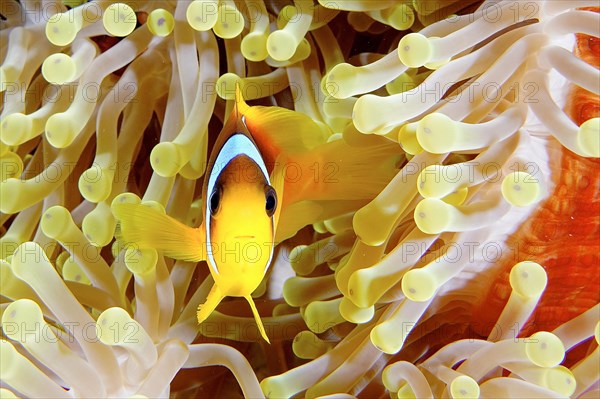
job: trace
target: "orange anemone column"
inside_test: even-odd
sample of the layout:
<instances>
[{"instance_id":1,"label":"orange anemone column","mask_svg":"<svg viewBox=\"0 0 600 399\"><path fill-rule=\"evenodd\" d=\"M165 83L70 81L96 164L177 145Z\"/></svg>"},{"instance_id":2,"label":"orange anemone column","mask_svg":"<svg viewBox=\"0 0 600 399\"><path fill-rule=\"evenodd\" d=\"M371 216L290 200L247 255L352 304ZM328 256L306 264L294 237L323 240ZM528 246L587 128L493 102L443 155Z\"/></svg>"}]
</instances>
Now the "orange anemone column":
<instances>
[{"instance_id":1,"label":"orange anemone column","mask_svg":"<svg viewBox=\"0 0 600 399\"><path fill-rule=\"evenodd\" d=\"M535 311L521 332L520 336L527 336L537 331L551 331L600 302L600 159L581 157L560 146L561 159L554 171L556 186L552 195L540 208L507 242L508 247L518 249L501 259L501 270L482 304L473 314L478 326L492 327L510 296L509 274L513 265L524 260L535 261L544 267L548 276L548 285ZM574 85L570 91L566 109L572 120L579 125L589 119L600 116L600 97ZM577 34L575 55L592 65L600 67L600 40L592 36ZM490 331L477 331L486 336ZM589 8L598 13L599 7Z\"/></svg>"}]
</instances>

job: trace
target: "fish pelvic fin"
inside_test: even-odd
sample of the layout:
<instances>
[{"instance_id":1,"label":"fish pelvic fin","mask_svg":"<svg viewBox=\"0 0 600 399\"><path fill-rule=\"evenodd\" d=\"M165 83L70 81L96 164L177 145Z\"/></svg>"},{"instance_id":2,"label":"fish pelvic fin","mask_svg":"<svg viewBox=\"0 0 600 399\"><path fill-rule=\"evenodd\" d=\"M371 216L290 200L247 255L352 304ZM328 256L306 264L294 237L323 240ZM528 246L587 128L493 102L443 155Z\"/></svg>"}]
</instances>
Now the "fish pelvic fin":
<instances>
[{"instance_id":1,"label":"fish pelvic fin","mask_svg":"<svg viewBox=\"0 0 600 399\"><path fill-rule=\"evenodd\" d=\"M121 203L112 205L113 213L119 222L119 230L116 236L123 246L135 246L139 248L153 248L171 258L194 262L198 262L206 259L206 243L204 230L201 225L199 228L193 228L182 223L158 210L142 204Z\"/></svg>"},{"instance_id":2,"label":"fish pelvic fin","mask_svg":"<svg viewBox=\"0 0 600 399\"><path fill-rule=\"evenodd\" d=\"M207 297L206 301L198 306L197 315L198 325L205 321L216 308L223 299L225 297L218 285L215 283L212 288Z\"/></svg>"},{"instance_id":3,"label":"fish pelvic fin","mask_svg":"<svg viewBox=\"0 0 600 399\"><path fill-rule=\"evenodd\" d=\"M246 299L250 306L254 316L257 326L262 337L266 342L270 344L270 341L267 335L261 319L259 314L252 297L250 296L252 295L248 295L243 297Z\"/></svg>"}]
</instances>

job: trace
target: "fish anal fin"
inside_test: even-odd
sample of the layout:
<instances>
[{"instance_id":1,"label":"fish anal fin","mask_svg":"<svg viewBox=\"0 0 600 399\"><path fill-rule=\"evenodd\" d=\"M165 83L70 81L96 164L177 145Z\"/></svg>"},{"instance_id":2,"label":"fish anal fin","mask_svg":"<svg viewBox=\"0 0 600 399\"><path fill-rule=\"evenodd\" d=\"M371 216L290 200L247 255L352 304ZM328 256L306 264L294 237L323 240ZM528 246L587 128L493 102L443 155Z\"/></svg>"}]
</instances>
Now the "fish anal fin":
<instances>
[{"instance_id":1,"label":"fish anal fin","mask_svg":"<svg viewBox=\"0 0 600 399\"><path fill-rule=\"evenodd\" d=\"M248 295L243 297L246 299L250 306L256 322L257 326L262 337L266 342L270 344L270 341L267 335L261 319L252 297L250 296L252 295Z\"/></svg>"}]
</instances>

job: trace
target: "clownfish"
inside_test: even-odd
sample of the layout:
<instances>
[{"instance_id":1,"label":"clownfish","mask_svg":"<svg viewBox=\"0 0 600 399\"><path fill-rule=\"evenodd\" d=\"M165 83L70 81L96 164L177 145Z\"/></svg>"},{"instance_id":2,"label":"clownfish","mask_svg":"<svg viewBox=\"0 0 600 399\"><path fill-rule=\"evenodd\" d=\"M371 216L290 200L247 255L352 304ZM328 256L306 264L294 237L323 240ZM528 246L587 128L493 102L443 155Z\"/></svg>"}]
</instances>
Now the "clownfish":
<instances>
[{"instance_id":1,"label":"clownfish","mask_svg":"<svg viewBox=\"0 0 600 399\"><path fill-rule=\"evenodd\" d=\"M139 248L153 248L171 258L195 262L206 261L215 283L204 303L199 306L197 314L198 323L204 322L226 296L245 298L249 304L262 338L269 341L251 294L256 290L264 277L272 260L276 243L291 236L311 219L322 220L323 212L317 201L342 198L351 203L373 197L383 186L375 183L379 178L356 161L365 152L381 159L390 155L390 147L375 146L369 149L351 148L341 140L336 143L328 143L329 129L304 114L279 107L248 106L236 87L235 106L218 137L210 155L202 188L202 224L196 228L190 227L157 210L140 204L113 203L112 210L119 223L119 240L128 245L132 244ZM337 160L337 176L336 180L315 179L312 167L328 159ZM287 229L278 229L282 212L285 207L291 208L286 223ZM284 170L293 164L293 171L289 173ZM393 174L382 179L388 182ZM392 146L394 153L399 152Z\"/></svg>"}]
</instances>

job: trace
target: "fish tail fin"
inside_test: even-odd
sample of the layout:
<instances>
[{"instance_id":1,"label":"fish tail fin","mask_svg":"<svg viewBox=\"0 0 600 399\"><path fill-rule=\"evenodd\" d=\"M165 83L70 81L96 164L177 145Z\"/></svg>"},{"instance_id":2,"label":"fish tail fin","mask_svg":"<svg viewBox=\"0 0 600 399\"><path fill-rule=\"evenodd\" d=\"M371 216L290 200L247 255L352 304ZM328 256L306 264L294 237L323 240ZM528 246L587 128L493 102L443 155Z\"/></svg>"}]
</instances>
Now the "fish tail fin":
<instances>
[{"instance_id":1,"label":"fish tail fin","mask_svg":"<svg viewBox=\"0 0 600 399\"><path fill-rule=\"evenodd\" d=\"M212 288L207 297L206 301L198 307L197 315L198 325L205 321L216 308L225 296L224 295L216 283L215 283Z\"/></svg>"},{"instance_id":2,"label":"fish tail fin","mask_svg":"<svg viewBox=\"0 0 600 399\"><path fill-rule=\"evenodd\" d=\"M243 297L246 299L250 306L254 316L257 326L262 337L266 342L270 344L270 341L267 335L261 319L252 297L250 296L252 295L248 295Z\"/></svg>"},{"instance_id":3,"label":"fish tail fin","mask_svg":"<svg viewBox=\"0 0 600 399\"><path fill-rule=\"evenodd\" d=\"M375 137L372 145L362 146L351 146L342 139L329 142L316 148L311 151L289 157L289 165L287 173L285 190L286 194L291 193L287 200L293 202L304 200L369 200L376 196L386 186L399 170L399 165L403 159L402 152L397 144L380 137ZM294 174L295 169L299 172Z\"/></svg>"},{"instance_id":4,"label":"fish tail fin","mask_svg":"<svg viewBox=\"0 0 600 399\"><path fill-rule=\"evenodd\" d=\"M192 228L163 213L156 209L141 204L119 203L112 206L113 213L120 223L116 235L117 239L124 246L132 245L142 248L151 248L162 251L164 255L177 259L197 262L205 259L205 235L202 226L198 228Z\"/></svg>"}]
</instances>

